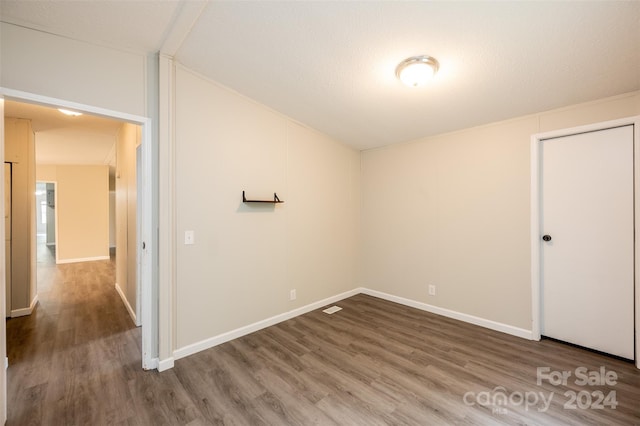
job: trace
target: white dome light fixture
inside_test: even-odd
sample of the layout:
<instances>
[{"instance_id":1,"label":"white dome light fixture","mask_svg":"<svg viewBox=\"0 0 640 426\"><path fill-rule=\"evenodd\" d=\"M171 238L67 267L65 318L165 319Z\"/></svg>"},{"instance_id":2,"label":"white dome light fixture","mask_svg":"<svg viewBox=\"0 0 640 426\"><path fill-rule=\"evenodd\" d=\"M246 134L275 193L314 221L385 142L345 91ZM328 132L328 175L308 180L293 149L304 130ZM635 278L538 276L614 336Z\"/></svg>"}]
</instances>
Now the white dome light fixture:
<instances>
[{"instance_id":1,"label":"white dome light fixture","mask_svg":"<svg viewBox=\"0 0 640 426\"><path fill-rule=\"evenodd\" d=\"M396 75L401 82L406 85L412 87L417 87L426 84L437 72L439 68L439 63L435 58L425 55L409 57L401 62L396 68Z\"/></svg>"}]
</instances>

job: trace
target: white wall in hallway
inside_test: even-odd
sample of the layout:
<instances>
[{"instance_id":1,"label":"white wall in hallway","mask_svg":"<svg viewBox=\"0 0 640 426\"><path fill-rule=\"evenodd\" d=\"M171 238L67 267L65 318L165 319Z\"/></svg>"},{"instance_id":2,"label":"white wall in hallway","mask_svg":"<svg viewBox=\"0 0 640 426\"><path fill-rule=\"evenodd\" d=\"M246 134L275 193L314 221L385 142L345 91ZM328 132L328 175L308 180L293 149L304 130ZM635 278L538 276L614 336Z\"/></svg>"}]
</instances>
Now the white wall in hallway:
<instances>
[{"instance_id":1,"label":"white wall in hallway","mask_svg":"<svg viewBox=\"0 0 640 426\"><path fill-rule=\"evenodd\" d=\"M39 165L36 174L37 180L56 182L57 201L56 205L57 223L58 227L57 234L56 248L57 262L62 263L109 258L109 199L108 166L52 165Z\"/></svg>"}]
</instances>

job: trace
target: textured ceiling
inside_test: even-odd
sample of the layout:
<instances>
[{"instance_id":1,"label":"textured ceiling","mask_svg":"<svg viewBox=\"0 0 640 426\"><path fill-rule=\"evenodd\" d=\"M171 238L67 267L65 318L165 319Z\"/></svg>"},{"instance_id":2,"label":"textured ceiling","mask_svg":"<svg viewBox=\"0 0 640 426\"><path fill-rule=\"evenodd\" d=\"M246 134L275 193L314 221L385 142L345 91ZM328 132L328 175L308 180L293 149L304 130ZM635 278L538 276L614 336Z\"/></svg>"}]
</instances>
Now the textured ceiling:
<instances>
[{"instance_id":1,"label":"textured ceiling","mask_svg":"<svg viewBox=\"0 0 640 426\"><path fill-rule=\"evenodd\" d=\"M175 0L113 0L109 1L97 0L0 0L0 12L2 21L75 39L142 53L153 52L159 50L177 14L180 10L181 1Z\"/></svg>"},{"instance_id":2,"label":"textured ceiling","mask_svg":"<svg viewBox=\"0 0 640 426\"><path fill-rule=\"evenodd\" d=\"M172 54L183 65L293 118L362 150L628 92L640 89L640 2L426 2L224 1L220 2L182 1L2 1L2 20L82 40L140 52L163 51ZM394 67L404 58L420 54L435 56L442 65L435 79L424 88L413 89L402 86L394 76Z\"/></svg>"}]
</instances>

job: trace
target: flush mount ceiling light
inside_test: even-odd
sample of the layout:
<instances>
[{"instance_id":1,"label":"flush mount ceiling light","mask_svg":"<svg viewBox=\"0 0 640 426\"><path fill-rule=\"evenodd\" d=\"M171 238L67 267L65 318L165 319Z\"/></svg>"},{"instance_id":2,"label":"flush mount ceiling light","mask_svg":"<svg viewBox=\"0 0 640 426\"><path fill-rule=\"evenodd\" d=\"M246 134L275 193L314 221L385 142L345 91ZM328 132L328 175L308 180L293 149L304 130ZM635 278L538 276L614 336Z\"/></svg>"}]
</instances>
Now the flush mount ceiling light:
<instances>
[{"instance_id":1,"label":"flush mount ceiling light","mask_svg":"<svg viewBox=\"0 0 640 426\"><path fill-rule=\"evenodd\" d=\"M409 57L401 62L396 68L396 75L400 81L406 85L412 87L416 87L424 85L428 81L435 75L439 68L439 64L436 59L426 55Z\"/></svg>"},{"instance_id":2,"label":"flush mount ceiling light","mask_svg":"<svg viewBox=\"0 0 640 426\"><path fill-rule=\"evenodd\" d=\"M65 109L60 108L59 111L64 114L70 116L74 116L74 117L83 115L82 114L82 113Z\"/></svg>"}]
</instances>

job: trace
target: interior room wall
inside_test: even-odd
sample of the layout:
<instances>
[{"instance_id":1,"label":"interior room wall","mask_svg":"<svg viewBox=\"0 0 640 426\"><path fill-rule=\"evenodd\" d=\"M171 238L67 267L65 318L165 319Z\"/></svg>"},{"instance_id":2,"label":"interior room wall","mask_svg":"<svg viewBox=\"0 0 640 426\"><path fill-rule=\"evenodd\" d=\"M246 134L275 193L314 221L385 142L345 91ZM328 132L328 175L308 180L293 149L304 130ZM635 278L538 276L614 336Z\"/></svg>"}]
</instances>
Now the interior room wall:
<instances>
[{"instance_id":1,"label":"interior room wall","mask_svg":"<svg viewBox=\"0 0 640 426\"><path fill-rule=\"evenodd\" d=\"M257 103L178 66L175 81L175 140L177 260L176 303L176 348L182 348L353 289L358 281L359 175L359 152L299 124ZM251 199L272 199L275 191L284 204L242 204L242 190ZM195 244L184 245L184 232L194 230ZM292 288L296 290L296 300L289 300Z\"/></svg>"},{"instance_id":2,"label":"interior room wall","mask_svg":"<svg viewBox=\"0 0 640 426\"><path fill-rule=\"evenodd\" d=\"M57 165L41 164L37 164L36 167L36 177L37 181L55 182L57 178Z\"/></svg>"},{"instance_id":3,"label":"interior room wall","mask_svg":"<svg viewBox=\"0 0 640 426\"><path fill-rule=\"evenodd\" d=\"M56 182L57 201L56 208L58 230L56 245L57 263L66 263L105 259L109 259L109 199L108 166L98 165L65 165L43 166L38 165L37 172L37 180Z\"/></svg>"},{"instance_id":4,"label":"interior room wall","mask_svg":"<svg viewBox=\"0 0 640 426\"><path fill-rule=\"evenodd\" d=\"M35 204L35 137L30 120L15 118L4 118L5 155L5 162L12 162L12 190L11 199L12 203L11 222L11 316L30 314L37 296L36 281L36 239Z\"/></svg>"},{"instance_id":5,"label":"interior room wall","mask_svg":"<svg viewBox=\"0 0 640 426\"><path fill-rule=\"evenodd\" d=\"M0 86L7 88L66 100L127 113L144 116L146 107L145 80L145 56L82 42L6 23L0 23L0 61L2 68L0 75Z\"/></svg>"},{"instance_id":6,"label":"interior room wall","mask_svg":"<svg viewBox=\"0 0 640 426\"><path fill-rule=\"evenodd\" d=\"M427 137L408 143L362 152L362 286L378 291L531 331L530 232L530 154L531 136L536 133L627 117L640 114L640 93L636 92L611 98L432 137ZM428 285L436 285L436 296L428 295Z\"/></svg>"},{"instance_id":7,"label":"interior room wall","mask_svg":"<svg viewBox=\"0 0 640 426\"><path fill-rule=\"evenodd\" d=\"M140 127L126 122L120 129L116 138L116 156L117 160L115 186L116 208L115 212L116 230L116 285L127 306L130 313L134 318L137 299L137 250L136 220L137 202L136 169L136 150L141 142Z\"/></svg>"}]
</instances>

